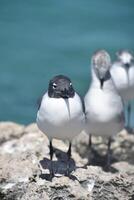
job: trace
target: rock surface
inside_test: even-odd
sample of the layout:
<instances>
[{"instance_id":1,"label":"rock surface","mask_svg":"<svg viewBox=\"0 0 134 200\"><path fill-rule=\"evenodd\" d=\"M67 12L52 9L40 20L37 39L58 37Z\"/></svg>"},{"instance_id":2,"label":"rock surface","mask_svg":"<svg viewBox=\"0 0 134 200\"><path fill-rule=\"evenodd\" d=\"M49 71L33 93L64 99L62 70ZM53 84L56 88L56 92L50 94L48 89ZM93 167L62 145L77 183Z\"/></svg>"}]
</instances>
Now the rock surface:
<instances>
[{"instance_id":1,"label":"rock surface","mask_svg":"<svg viewBox=\"0 0 134 200\"><path fill-rule=\"evenodd\" d=\"M53 143L55 154L53 161L53 168L55 173L55 177L50 177L49 170L51 166L51 163L49 159L49 142L46 136L39 131L35 123L25 127L11 122L1 122L0 125L0 200L76 200L130 200L134 200L134 134L129 134L124 130L116 136L112 144L112 150L113 152L111 169L107 172L105 169L106 153L106 141L103 141L101 137L93 137L93 151L89 150L88 145L88 135L85 133L81 133L78 137L74 139L72 149L72 158L70 162L70 177L65 176L67 167L67 157L65 153L68 147L68 142L66 141L53 140ZM92 165L88 165L88 160L91 160Z\"/></svg>"}]
</instances>

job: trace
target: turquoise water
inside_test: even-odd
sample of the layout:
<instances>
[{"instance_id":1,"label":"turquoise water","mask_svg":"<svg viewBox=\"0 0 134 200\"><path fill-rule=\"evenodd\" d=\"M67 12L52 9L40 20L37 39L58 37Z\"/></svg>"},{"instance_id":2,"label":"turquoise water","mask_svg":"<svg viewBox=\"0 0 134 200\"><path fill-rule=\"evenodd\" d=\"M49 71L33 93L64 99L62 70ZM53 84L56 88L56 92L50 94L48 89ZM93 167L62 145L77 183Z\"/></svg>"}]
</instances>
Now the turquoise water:
<instances>
[{"instance_id":1,"label":"turquoise water","mask_svg":"<svg viewBox=\"0 0 134 200\"><path fill-rule=\"evenodd\" d=\"M47 88L48 82L51 77L57 74L66 74L71 78L75 88L80 94L84 95L88 87L90 74L89 70L90 62L90 58L93 52L98 49L103 48L108 50L114 59L114 52L122 48L126 48L134 50L134 0L103 0L99 1L95 0L83 0L85 1L77 0L69 1L61 0L0 0L0 120L10 120L26 124L35 121L37 108L36 103L38 98ZM134 122L134 113L132 119Z\"/></svg>"}]
</instances>

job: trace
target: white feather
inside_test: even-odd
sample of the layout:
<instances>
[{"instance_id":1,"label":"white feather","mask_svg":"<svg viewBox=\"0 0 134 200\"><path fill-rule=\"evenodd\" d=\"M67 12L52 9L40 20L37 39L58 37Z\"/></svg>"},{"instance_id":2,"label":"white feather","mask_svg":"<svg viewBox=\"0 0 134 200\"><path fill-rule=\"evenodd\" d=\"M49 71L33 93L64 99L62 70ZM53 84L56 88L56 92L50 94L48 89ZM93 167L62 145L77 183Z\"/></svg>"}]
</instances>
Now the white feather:
<instances>
[{"instance_id":1,"label":"white feather","mask_svg":"<svg viewBox=\"0 0 134 200\"><path fill-rule=\"evenodd\" d=\"M74 137L82 131L84 125L85 119L84 113L83 112L81 100L79 96L75 92L75 96L72 98L65 99L61 98L50 98L47 92L43 97L40 108L37 114L37 124L40 129L41 130L50 138L67 139L72 140L73 136Z\"/></svg>"}]
</instances>

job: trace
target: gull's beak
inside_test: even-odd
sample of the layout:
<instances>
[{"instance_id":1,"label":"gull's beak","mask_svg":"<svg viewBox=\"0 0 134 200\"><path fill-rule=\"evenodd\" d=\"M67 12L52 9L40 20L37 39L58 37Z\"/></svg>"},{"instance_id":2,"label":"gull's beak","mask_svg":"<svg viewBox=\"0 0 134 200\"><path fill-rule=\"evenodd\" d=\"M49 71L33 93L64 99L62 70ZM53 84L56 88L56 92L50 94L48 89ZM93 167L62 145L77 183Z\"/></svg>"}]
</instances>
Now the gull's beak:
<instances>
[{"instance_id":1,"label":"gull's beak","mask_svg":"<svg viewBox=\"0 0 134 200\"><path fill-rule=\"evenodd\" d=\"M125 64L126 68L129 68L130 64L128 63Z\"/></svg>"},{"instance_id":2,"label":"gull's beak","mask_svg":"<svg viewBox=\"0 0 134 200\"><path fill-rule=\"evenodd\" d=\"M128 72L129 74L129 69L130 65L131 64L127 63L126 62L125 67L127 73L128 83L129 86L129 75Z\"/></svg>"},{"instance_id":3,"label":"gull's beak","mask_svg":"<svg viewBox=\"0 0 134 200\"><path fill-rule=\"evenodd\" d=\"M130 65L129 63L125 63L125 67L128 75L128 72Z\"/></svg>"},{"instance_id":4,"label":"gull's beak","mask_svg":"<svg viewBox=\"0 0 134 200\"><path fill-rule=\"evenodd\" d=\"M100 81L100 87L102 90L104 83L104 78L101 78Z\"/></svg>"},{"instance_id":5,"label":"gull's beak","mask_svg":"<svg viewBox=\"0 0 134 200\"><path fill-rule=\"evenodd\" d=\"M61 97L67 99L71 96L69 96L69 91L66 89L65 88L62 92Z\"/></svg>"}]
</instances>

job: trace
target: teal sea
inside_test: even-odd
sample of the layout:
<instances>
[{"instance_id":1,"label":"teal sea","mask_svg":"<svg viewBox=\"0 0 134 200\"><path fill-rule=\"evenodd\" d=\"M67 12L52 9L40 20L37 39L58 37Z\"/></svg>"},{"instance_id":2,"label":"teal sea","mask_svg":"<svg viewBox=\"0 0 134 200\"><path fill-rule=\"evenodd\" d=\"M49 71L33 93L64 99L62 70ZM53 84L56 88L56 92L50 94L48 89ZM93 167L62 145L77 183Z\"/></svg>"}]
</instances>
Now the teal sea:
<instances>
[{"instance_id":1,"label":"teal sea","mask_svg":"<svg viewBox=\"0 0 134 200\"><path fill-rule=\"evenodd\" d=\"M69 1L61 0L56 1L52 0L0 0L0 121L8 120L26 124L35 121L37 109L37 100L47 89L49 79L58 74L64 74L70 77L76 90L82 95L84 95L89 86L90 78L90 59L93 52L101 48L105 48L111 54L113 61L115 58L115 52L120 49L125 48L134 50L134 0L111 0L113 1L105 0L98 1L96 0L83 0L85 1L77 0ZM134 106L131 121L131 123L134 127Z\"/></svg>"}]
</instances>

